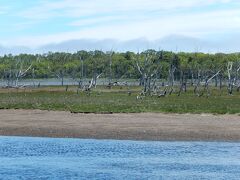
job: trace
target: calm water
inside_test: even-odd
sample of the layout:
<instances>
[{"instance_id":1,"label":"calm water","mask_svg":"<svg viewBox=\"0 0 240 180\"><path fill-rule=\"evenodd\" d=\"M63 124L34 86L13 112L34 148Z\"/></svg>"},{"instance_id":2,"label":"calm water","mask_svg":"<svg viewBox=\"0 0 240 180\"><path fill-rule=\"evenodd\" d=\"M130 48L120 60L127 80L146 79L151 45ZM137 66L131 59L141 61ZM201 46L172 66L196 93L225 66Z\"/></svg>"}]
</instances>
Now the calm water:
<instances>
[{"instance_id":1,"label":"calm water","mask_svg":"<svg viewBox=\"0 0 240 180\"><path fill-rule=\"evenodd\" d=\"M61 80L59 79L50 78L48 79L35 79L34 81L31 79L24 79L19 81L19 85L34 86L34 85L36 86L40 83L41 86L61 86ZM128 79L126 79L119 80L119 82L121 85L124 85L124 82L128 81L128 85L133 86L139 85L139 81L138 80ZM78 85L78 82L73 80L73 79L66 78L65 80L64 78L64 85ZM109 81L108 79L98 79L97 84L98 85L107 85ZM0 87L8 85L7 84L7 82L0 79ZM83 84L88 85L90 80L92 79L85 79L83 83ZM114 80L113 81L114 83Z\"/></svg>"},{"instance_id":2,"label":"calm water","mask_svg":"<svg viewBox=\"0 0 240 180\"><path fill-rule=\"evenodd\" d=\"M144 142L126 141L104 140L59 139L43 138L0 137L0 179L240 179L240 143L221 143L213 142L209 143L203 142Z\"/></svg>"}]
</instances>

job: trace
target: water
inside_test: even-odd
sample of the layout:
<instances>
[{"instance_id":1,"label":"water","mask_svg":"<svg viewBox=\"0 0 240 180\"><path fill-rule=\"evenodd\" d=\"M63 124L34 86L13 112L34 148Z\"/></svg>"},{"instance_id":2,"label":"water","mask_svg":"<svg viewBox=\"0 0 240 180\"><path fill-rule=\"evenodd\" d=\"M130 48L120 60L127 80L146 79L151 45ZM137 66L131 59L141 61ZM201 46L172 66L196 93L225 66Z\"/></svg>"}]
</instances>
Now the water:
<instances>
[{"instance_id":1,"label":"water","mask_svg":"<svg viewBox=\"0 0 240 180\"><path fill-rule=\"evenodd\" d=\"M28 79L23 79L19 80L18 84L21 86L38 86L39 83L41 87L42 86L61 86L61 80L59 79L54 78L51 78L47 79L34 79L36 80ZM125 85L125 83L126 81L128 85L133 86L138 86L139 84L139 80L129 79L122 79L120 80L116 80L118 81L120 85ZM64 78L64 85L78 85L78 82L70 78ZM98 79L97 81L97 85L107 85L109 81L108 79ZM0 87L3 87L7 85L7 82L3 80L0 79ZM83 83L85 85L89 85L89 81L91 81L91 79L85 79ZM114 83L114 80L113 81Z\"/></svg>"},{"instance_id":2,"label":"water","mask_svg":"<svg viewBox=\"0 0 240 180\"><path fill-rule=\"evenodd\" d=\"M36 138L14 137L0 137L0 179L239 179L240 175L240 143L201 142L146 142L106 140L91 140L69 139Z\"/></svg>"},{"instance_id":3,"label":"water","mask_svg":"<svg viewBox=\"0 0 240 180\"><path fill-rule=\"evenodd\" d=\"M61 86L61 80L59 79L50 78L48 79L34 79L36 80L28 79L23 79L18 82L19 85L21 86L25 85L23 86L38 86L39 83L42 86ZM78 85L78 82L73 80L74 79L64 79L64 85ZM0 87L2 86L6 86L7 84L7 82L2 80L0 80Z\"/></svg>"}]
</instances>

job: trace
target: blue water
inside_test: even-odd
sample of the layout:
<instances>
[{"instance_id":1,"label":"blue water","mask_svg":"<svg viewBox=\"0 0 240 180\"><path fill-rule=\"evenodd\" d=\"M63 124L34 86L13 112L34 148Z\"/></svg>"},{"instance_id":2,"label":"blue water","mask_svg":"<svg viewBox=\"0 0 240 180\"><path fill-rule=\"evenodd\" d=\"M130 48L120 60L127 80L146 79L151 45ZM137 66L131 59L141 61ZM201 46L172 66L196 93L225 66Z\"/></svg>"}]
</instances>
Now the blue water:
<instances>
[{"instance_id":1,"label":"blue water","mask_svg":"<svg viewBox=\"0 0 240 180\"><path fill-rule=\"evenodd\" d=\"M62 139L42 138L7 137L0 137L0 179L240 179L240 143L201 142L157 142L101 140Z\"/></svg>"}]
</instances>

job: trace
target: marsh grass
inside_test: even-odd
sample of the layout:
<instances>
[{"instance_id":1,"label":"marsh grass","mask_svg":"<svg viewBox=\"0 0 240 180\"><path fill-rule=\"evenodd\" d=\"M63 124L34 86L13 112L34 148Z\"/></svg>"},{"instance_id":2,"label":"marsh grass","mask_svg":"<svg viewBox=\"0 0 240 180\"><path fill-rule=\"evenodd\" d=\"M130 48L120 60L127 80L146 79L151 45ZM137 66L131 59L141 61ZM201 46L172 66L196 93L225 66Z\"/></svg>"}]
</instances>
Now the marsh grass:
<instances>
[{"instance_id":1,"label":"marsh grass","mask_svg":"<svg viewBox=\"0 0 240 180\"><path fill-rule=\"evenodd\" d=\"M110 90L101 87L96 89L89 95L83 92L77 94L74 87L70 87L68 92L65 92L63 87L55 87L52 89L46 87L42 89L29 89L17 91L0 91L0 109L31 109L52 110L69 111L73 113L127 113L150 112L179 113L202 113L225 114L227 113L232 114L240 113L240 93L235 93L234 95L230 96L225 93L220 94L218 90L213 90L211 96L196 97L191 90L187 93L183 93L180 97L175 94L161 98L154 96L145 97L140 100L135 99L140 88L133 88L131 97L129 96L126 89L114 88Z\"/></svg>"}]
</instances>

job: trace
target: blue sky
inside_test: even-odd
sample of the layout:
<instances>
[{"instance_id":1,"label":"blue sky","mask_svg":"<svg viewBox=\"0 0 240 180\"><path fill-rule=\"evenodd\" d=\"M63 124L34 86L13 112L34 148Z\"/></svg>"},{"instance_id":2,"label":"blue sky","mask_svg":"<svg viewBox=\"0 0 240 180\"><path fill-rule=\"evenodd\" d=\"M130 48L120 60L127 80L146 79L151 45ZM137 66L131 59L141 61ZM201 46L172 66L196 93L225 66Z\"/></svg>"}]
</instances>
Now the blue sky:
<instances>
[{"instance_id":1,"label":"blue sky","mask_svg":"<svg viewBox=\"0 0 240 180\"><path fill-rule=\"evenodd\" d=\"M100 40L107 39L115 39L125 41L140 38L145 38L149 40L154 40L173 35L179 35L202 39L208 39L216 41L222 38L229 39L233 39L240 34L240 0L116 0L21 0L0 0L0 45L9 46L14 46L18 45L30 47L36 47L51 43L59 43L65 41L77 39L96 39Z\"/></svg>"}]
</instances>

